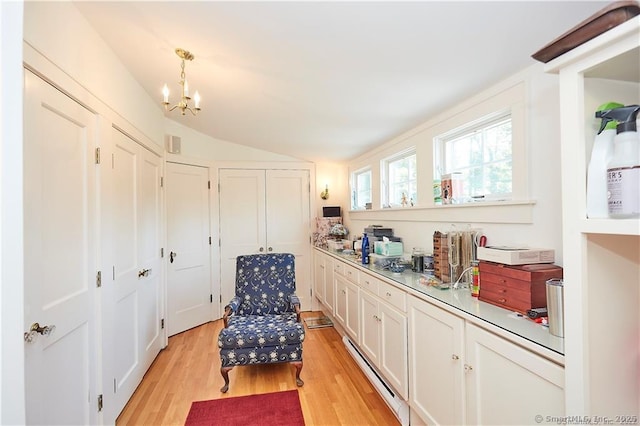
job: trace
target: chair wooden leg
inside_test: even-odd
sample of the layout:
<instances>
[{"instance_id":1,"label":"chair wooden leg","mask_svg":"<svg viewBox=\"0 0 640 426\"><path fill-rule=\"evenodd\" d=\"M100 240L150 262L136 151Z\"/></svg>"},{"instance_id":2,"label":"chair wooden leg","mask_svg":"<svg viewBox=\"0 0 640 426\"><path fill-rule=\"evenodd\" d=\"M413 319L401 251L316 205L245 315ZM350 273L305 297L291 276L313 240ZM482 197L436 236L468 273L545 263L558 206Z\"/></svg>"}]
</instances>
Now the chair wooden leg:
<instances>
[{"instance_id":1,"label":"chair wooden leg","mask_svg":"<svg viewBox=\"0 0 640 426\"><path fill-rule=\"evenodd\" d=\"M296 383L298 387L300 387L304 385L304 383L300 378L300 374L303 366L303 362L301 361L297 361L292 363L296 366Z\"/></svg>"},{"instance_id":2,"label":"chair wooden leg","mask_svg":"<svg viewBox=\"0 0 640 426\"><path fill-rule=\"evenodd\" d=\"M221 367L220 371L225 383L223 387L219 390L223 393L227 393L229 386L229 377L228 375L229 371L234 367L232 366L230 367Z\"/></svg>"}]
</instances>

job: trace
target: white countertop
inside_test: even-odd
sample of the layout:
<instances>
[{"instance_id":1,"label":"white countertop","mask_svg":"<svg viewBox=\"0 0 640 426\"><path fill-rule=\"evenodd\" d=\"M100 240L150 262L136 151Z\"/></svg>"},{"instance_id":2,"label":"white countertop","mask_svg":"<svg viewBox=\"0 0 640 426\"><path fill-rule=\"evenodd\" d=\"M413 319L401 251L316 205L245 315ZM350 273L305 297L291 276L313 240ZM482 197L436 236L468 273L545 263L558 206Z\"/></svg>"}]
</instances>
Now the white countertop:
<instances>
[{"instance_id":1,"label":"white countertop","mask_svg":"<svg viewBox=\"0 0 640 426\"><path fill-rule=\"evenodd\" d=\"M471 296L469 289L440 289L420 283L421 274L406 270L400 274L378 269L371 265L364 265L355 257L329 251L316 247L316 249L346 262L391 284L401 288L411 294L425 300L479 325L489 329L506 338L517 342L543 355L560 364L564 364L564 339L550 334L548 328L532 321L518 313L481 301Z\"/></svg>"}]
</instances>

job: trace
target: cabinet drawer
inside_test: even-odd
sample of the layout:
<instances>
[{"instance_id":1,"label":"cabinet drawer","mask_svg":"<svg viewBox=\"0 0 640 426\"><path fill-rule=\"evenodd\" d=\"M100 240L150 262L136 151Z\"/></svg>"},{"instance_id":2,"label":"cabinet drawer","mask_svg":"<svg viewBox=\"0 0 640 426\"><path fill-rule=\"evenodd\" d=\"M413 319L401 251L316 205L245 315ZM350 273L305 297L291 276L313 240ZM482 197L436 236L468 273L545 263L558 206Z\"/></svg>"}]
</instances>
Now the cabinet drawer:
<instances>
[{"instance_id":1,"label":"cabinet drawer","mask_svg":"<svg viewBox=\"0 0 640 426\"><path fill-rule=\"evenodd\" d=\"M343 268L343 273L346 278L350 281L355 284L358 284L358 280L359 272L356 268L350 265L344 263Z\"/></svg>"},{"instance_id":2,"label":"cabinet drawer","mask_svg":"<svg viewBox=\"0 0 640 426\"><path fill-rule=\"evenodd\" d=\"M529 293L522 291L515 290L510 288L493 286L489 286L482 289L480 300L489 303L525 314L528 309L531 309L532 305L530 300Z\"/></svg>"},{"instance_id":3,"label":"cabinet drawer","mask_svg":"<svg viewBox=\"0 0 640 426\"><path fill-rule=\"evenodd\" d=\"M381 299L404 312L406 312L406 293L403 291L391 285L384 282L380 281L378 285L378 294Z\"/></svg>"},{"instance_id":4,"label":"cabinet drawer","mask_svg":"<svg viewBox=\"0 0 640 426\"><path fill-rule=\"evenodd\" d=\"M333 271L341 275L344 275L344 270L345 264L342 262L337 260L333 260Z\"/></svg>"},{"instance_id":5,"label":"cabinet drawer","mask_svg":"<svg viewBox=\"0 0 640 426\"><path fill-rule=\"evenodd\" d=\"M368 291L373 294L377 295L378 293L379 280L375 278L370 275L363 273L361 273L359 277L359 283L362 288Z\"/></svg>"}]
</instances>

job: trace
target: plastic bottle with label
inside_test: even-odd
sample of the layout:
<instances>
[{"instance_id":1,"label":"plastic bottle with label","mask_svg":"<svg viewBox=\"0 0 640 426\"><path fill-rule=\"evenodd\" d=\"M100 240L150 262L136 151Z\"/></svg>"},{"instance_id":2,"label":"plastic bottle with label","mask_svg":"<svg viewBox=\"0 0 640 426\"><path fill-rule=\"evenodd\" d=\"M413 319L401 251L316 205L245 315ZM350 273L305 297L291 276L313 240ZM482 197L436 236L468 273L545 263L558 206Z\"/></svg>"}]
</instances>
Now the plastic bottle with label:
<instances>
[{"instance_id":1,"label":"plastic bottle with label","mask_svg":"<svg viewBox=\"0 0 640 426\"><path fill-rule=\"evenodd\" d=\"M368 237L366 233L363 234L361 250L362 256L362 264L365 265L369 264L369 241Z\"/></svg>"},{"instance_id":2,"label":"plastic bottle with label","mask_svg":"<svg viewBox=\"0 0 640 426\"><path fill-rule=\"evenodd\" d=\"M636 120L640 109L640 105L632 105L600 112L600 117L617 120L616 133L614 140L614 154L607 167L607 178L608 212L610 218L635 218L640 216L640 140L638 136Z\"/></svg>"},{"instance_id":3,"label":"plastic bottle with label","mask_svg":"<svg viewBox=\"0 0 640 426\"><path fill-rule=\"evenodd\" d=\"M604 218L608 217L607 183L607 167L613 156L614 152L614 139L616 135L616 129L617 121L607 117L603 118L600 116L602 112L625 106L614 102L610 102L600 106L596 112L595 116L602 119L600 128L595 138L588 167L587 176L587 188L586 197L587 201L586 212L588 218Z\"/></svg>"}]
</instances>

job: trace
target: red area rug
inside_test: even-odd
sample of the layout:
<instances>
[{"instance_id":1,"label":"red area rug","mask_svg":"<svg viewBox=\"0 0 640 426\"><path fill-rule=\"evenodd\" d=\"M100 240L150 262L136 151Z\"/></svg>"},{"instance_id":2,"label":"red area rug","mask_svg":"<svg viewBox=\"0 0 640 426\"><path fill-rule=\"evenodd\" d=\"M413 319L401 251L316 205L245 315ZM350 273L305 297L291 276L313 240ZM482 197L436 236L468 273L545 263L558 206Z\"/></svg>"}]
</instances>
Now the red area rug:
<instances>
[{"instance_id":1,"label":"red area rug","mask_svg":"<svg viewBox=\"0 0 640 426\"><path fill-rule=\"evenodd\" d=\"M229 426L237 425L241 426L261 425L301 426L305 425L297 389L279 392L247 396L223 398L213 400L193 402L184 426L222 425Z\"/></svg>"}]
</instances>

